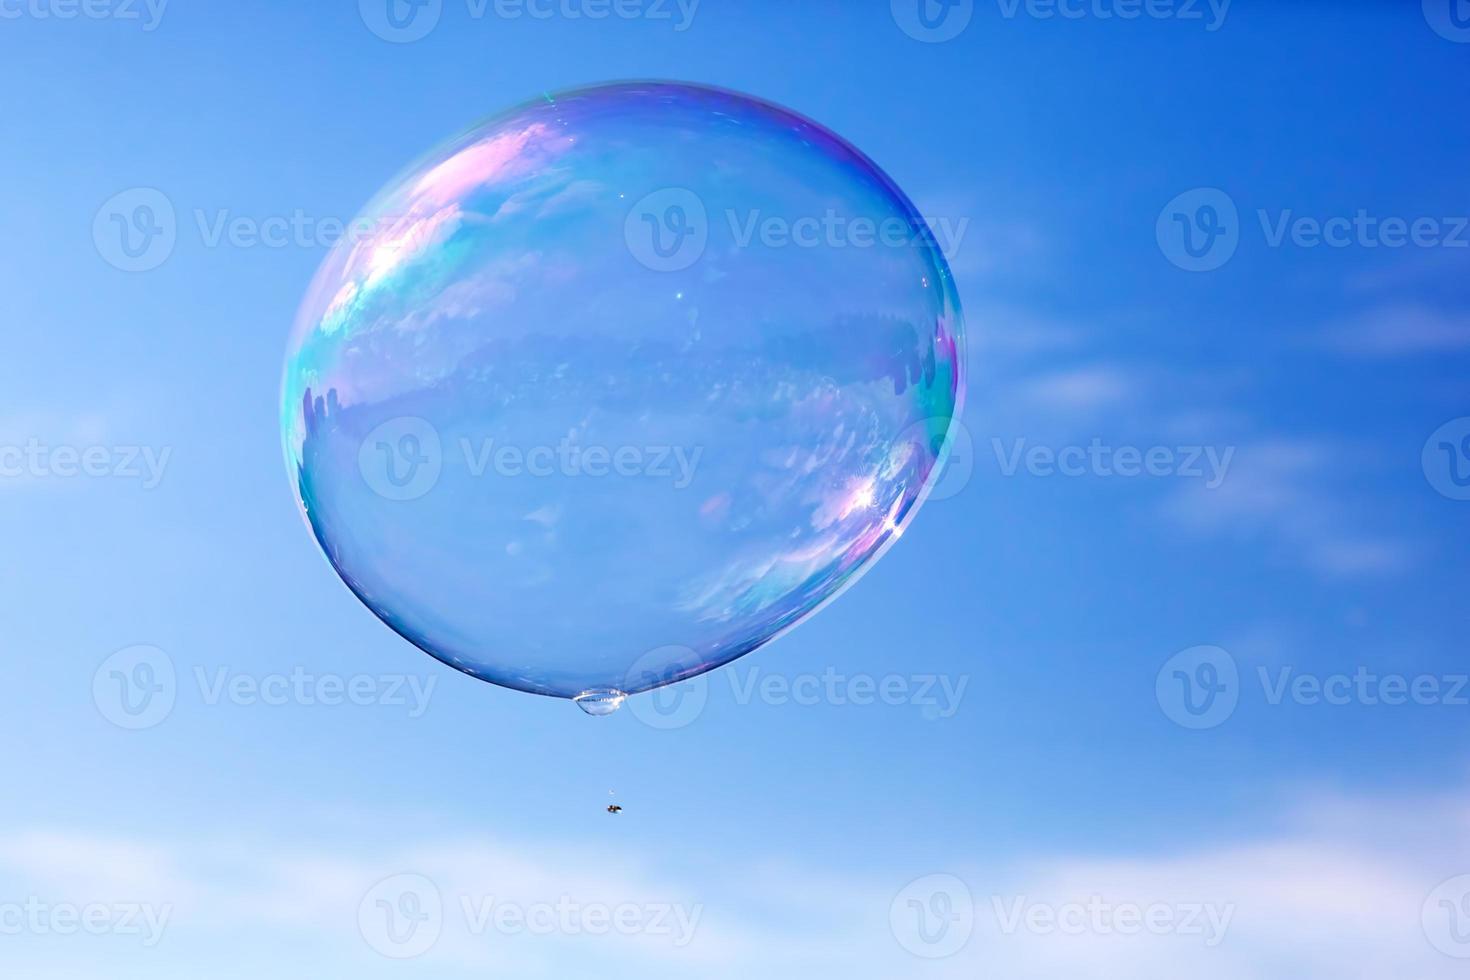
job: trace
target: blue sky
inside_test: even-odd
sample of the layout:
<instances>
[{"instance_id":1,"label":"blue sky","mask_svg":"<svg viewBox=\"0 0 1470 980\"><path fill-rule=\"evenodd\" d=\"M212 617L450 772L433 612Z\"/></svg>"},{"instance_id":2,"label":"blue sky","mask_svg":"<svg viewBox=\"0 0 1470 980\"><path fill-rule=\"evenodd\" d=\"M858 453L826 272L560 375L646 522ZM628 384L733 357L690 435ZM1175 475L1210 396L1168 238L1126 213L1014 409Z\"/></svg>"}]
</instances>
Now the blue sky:
<instances>
[{"instance_id":1,"label":"blue sky","mask_svg":"<svg viewBox=\"0 0 1470 980\"><path fill-rule=\"evenodd\" d=\"M929 8L930 30L902 3L627 3L601 19L571 0L529 8L448 0L400 23L422 38L397 41L373 2L98 4L0 0L0 77L6 152L0 156L0 285L8 346L0 367L0 522L13 559L3 565L5 801L0 838L0 968L14 977L357 976L785 976L1452 977L1470 952L1465 626L1467 503L1451 469L1470 411L1470 134L1470 10L1430 3L1164 4L1126 20L1127 3L979 3ZM336 579L300 521L282 468L276 399L288 325L325 248L321 223L344 222L409 161L481 116L544 91L630 76L718 83L793 107L841 133L881 164L932 221L959 230L951 255L969 333L968 453L883 562L814 620L667 703L595 721L566 705L484 685L425 658L379 623ZM145 188L174 211L172 248L129 273L109 216ZM136 731L122 726L108 679L143 662L174 676L172 703ZM473 921L489 898L513 908L631 909L627 933ZM430 947L412 959L375 917L427 880L442 903ZM1162 911L1158 933L1044 924L1091 901ZM1089 461L1071 476L1046 461L1093 446L1157 454L1164 475L1122 476ZM67 934L57 909L100 906L99 935ZM122 924L129 906L167 918L155 941ZM323 704L339 681L365 703ZM293 224L279 248L251 238ZM1185 692L1175 673L1225 687Z\"/></svg>"}]
</instances>

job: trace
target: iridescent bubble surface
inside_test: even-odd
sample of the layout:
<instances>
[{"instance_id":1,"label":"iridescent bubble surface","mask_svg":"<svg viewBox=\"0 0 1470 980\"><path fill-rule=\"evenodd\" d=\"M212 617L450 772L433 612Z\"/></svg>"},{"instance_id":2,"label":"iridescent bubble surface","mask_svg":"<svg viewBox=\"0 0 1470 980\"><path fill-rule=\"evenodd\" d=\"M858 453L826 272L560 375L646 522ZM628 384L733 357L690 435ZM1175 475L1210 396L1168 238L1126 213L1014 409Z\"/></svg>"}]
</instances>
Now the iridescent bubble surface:
<instances>
[{"instance_id":1,"label":"iridescent bubble surface","mask_svg":"<svg viewBox=\"0 0 1470 980\"><path fill-rule=\"evenodd\" d=\"M833 598L899 537L939 467L962 392L963 335L959 304L946 262L910 201L868 158L822 126L767 102L701 86L639 81L548 95L498 115L438 149L383 190L323 263L299 312L284 372L282 426L289 469L315 537L345 583L387 624L434 657L492 683L614 708L619 697L692 676L753 651Z\"/></svg>"}]
</instances>

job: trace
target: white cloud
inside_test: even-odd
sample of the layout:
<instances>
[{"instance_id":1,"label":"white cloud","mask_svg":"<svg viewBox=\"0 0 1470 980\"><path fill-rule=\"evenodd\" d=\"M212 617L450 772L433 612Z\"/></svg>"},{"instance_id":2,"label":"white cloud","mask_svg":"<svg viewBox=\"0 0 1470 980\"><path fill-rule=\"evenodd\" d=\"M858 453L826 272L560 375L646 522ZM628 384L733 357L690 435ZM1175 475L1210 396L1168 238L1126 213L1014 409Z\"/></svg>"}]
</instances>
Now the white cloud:
<instances>
[{"instance_id":1,"label":"white cloud","mask_svg":"<svg viewBox=\"0 0 1470 980\"><path fill-rule=\"evenodd\" d=\"M1331 327L1319 338L1324 345L1341 353L1364 357L1392 358L1470 350L1470 316L1450 314L1419 305L1400 305L1380 307Z\"/></svg>"},{"instance_id":2,"label":"white cloud","mask_svg":"<svg viewBox=\"0 0 1470 980\"><path fill-rule=\"evenodd\" d=\"M937 244L944 253L958 284L962 302L968 287L981 280L998 280L1008 283L1035 278L1038 270L1048 268L1047 254L1050 250L1047 237L1035 222L996 218L994 206L981 206L980 199L972 189L951 192L917 193L914 197L917 208L928 224Z\"/></svg>"},{"instance_id":3,"label":"white cloud","mask_svg":"<svg viewBox=\"0 0 1470 980\"><path fill-rule=\"evenodd\" d=\"M1222 480L1139 481L1138 486L1160 495L1155 505L1169 524L1203 538L1244 542L1278 560L1332 578L1391 575L1410 570L1424 556L1422 547L1384 524L1389 510L1362 505L1364 484L1384 462L1363 447L1336 441L1271 434L1235 395L1252 384L1248 371L1193 372L1172 367L1088 356L1098 332L1078 324L1029 313L1023 308L995 306L970 315L976 337L972 393L966 421L973 428L1013 445L1088 446L1095 440L1112 447L1195 447L1229 463ZM1421 319L1415 344L1451 335L1443 324L1426 325ZM1354 344L1388 343L1376 333L1365 331Z\"/></svg>"},{"instance_id":4,"label":"white cloud","mask_svg":"<svg viewBox=\"0 0 1470 980\"><path fill-rule=\"evenodd\" d=\"M1470 870L1470 807L1461 797L1388 805L1369 800L1315 799L1288 820L1284 829L1223 843L1169 849L1138 846L1126 855L1030 855L993 866L958 859L948 872L965 884L974 914L973 935L951 958L929 961L910 955L890 931L890 912L907 882L935 869L867 874L782 863L726 865L724 872L658 869L602 842L528 844L490 840L482 834L415 839L402 833L388 848L367 840L315 842L269 840L117 842L82 834L12 833L0 854L0 880L54 900L107 901L134 875L171 892L178 909L165 941L139 962L154 979L198 975L201 953L239 969L265 963L276 980L334 975L385 976L398 964L377 954L358 932L358 911L375 883L408 871L431 880L443 900L442 935L417 965L439 977L558 976L591 970L601 977L895 977L1087 977L1102 980L1234 980L1246 976L1289 976L1296 980L1399 977L1434 980L1463 976L1464 963L1436 950L1426 935L1448 911L1426 902L1438 884ZM648 924L642 934L587 935L560 928L544 935L472 928L467 918L485 900L526 909L539 906L684 909L689 941L680 945ZM115 961L116 943L94 941L46 948L55 975L92 965L98 975L131 976ZM25 938L9 937L0 964L27 966ZM1127 910L1137 908L1156 926L1130 926ZM1089 908L1125 918L1065 918ZM108 866L101 879L78 871ZM1072 926L1048 926L1057 914ZM898 902L898 916L915 911Z\"/></svg>"},{"instance_id":5,"label":"white cloud","mask_svg":"<svg viewBox=\"0 0 1470 980\"><path fill-rule=\"evenodd\" d=\"M1021 388L1024 397L1035 404L1057 412L1085 412L1125 402L1139 389L1139 380L1131 373L1113 365L1088 365L1031 377Z\"/></svg>"},{"instance_id":6,"label":"white cloud","mask_svg":"<svg viewBox=\"0 0 1470 980\"><path fill-rule=\"evenodd\" d=\"M1343 461L1356 461L1356 454L1346 447L1322 440L1262 439L1237 448L1228 477L1212 490L1198 484L1182 483L1164 505L1164 514L1180 525L1200 533L1263 539L1300 563L1329 575L1387 574L1402 571L1414 564L1417 549L1404 540L1359 530L1360 518L1342 504Z\"/></svg>"},{"instance_id":7,"label":"white cloud","mask_svg":"<svg viewBox=\"0 0 1470 980\"><path fill-rule=\"evenodd\" d=\"M966 305L965 322L972 346L987 358L994 356L1022 356L1077 348L1086 337L1086 331L1078 325L1061 319L1040 315L1020 307L995 304L988 306Z\"/></svg>"}]
</instances>

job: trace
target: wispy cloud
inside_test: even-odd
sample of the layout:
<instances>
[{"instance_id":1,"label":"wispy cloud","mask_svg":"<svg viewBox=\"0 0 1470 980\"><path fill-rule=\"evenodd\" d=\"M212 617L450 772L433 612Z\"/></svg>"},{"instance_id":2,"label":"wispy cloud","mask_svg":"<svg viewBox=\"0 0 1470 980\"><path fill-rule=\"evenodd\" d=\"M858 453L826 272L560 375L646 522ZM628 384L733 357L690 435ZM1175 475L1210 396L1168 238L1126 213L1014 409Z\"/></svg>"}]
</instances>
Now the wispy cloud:
<instances>
[{"instance_id":1,"label":"wispy cloud","mask_svg":"<svg viewBox=\"0 0 1470 980\"><path fill-rule=\"evenodd\" d=\"M1040 226L1030 220L996 218L994 205L981 205L984 198L971 189L914 193L915 203L947 259L956 278L963 285L983 281L1027 279L1036 277L1038 271L1047 268L1048 240Z\"/></svg>"},{"instance_id":2,"label":"wispy cloud","mask_svg":"<svg viewBox=\"0 0 1470 980\"><path fill-rule=\"evenodd\" d=\"M1374 358L1394 358L1470 350L1470 315L1446 312L1420 305L1399 305L1379 307L1331 326L1318 337L1318 342L1329 349L1351 356Z\"/></svg>"},{"instance_id":3,"label":"wispy cloud","mask_svg":"<svg viewBox=\"0 0 1470 980\"><path fill-rule=\"evenodd\" d=\"M1179 485L1163 506L1165 516L1183 527L1204 534L1269 542L1274 548L1329 576L1402 572L1413 564L1417 552L1412 543L1390 535L1362 530L1363 517L1344 503L1345 462L1356 455L1337 443L1323 440L1266 438L1238 447L1228 479L1211 490L1187 483Z\"/></svg>"},{"instance_id":4,"label":"wispy cloud","mask_svg":"<svg viewBox=\"0 0 1470 980\"><path fill-rule=\"evenodd\" d=\"M1231 462L1223 480L1140 481L1141 492L1157 492L1156 506L1171 528L1218 540L1245 542L1258 551L1330 578L1388 575L1410 570L1422 558L1422 547L1369 506L1364 493L1382 462L1363 448L1339 440L1282 433L1263 423L1240 395L1260 381L1249 370L1181 369L1111 355L1098 345L1111 332L1013 306L998 305L975 312L975 380L968 414L970 424L987 432L1048 445L1089 445L1094 439L1111 446L1197 446ZM1470 325L1419 308L1371 315L1329 335L1337 349L1357 352L1426 350L1458 343L1462 333L1470 339Z\"/></svg>"},{"instance_id":5,"label":"wispy cloud","mask_svg":"<svg viewBox=\"0 0 1470 980\"><path fill-rule=\"evenodd\" d=\"M1080 325L1060 318L1043 315L1023 307L1000 304L966 305L965 318L972 346L984 356L1021 357L1035 354L1077 349L1087 337L1087 331Z\"/></svg>"},{"instance_id":6,"label":"wispy cloud","mask_svg":"<svg viewBox=\"0 0 1470 980\"><path fill-rule=\"evenodd\" d=\"M395 964L362 919L398 909L394 883L406 875L433 884L436 934L420 962L438 976L559 976L592 962L601 977L807 977L814 972L859 978L1083 975L1108 980L1290 976L1302 980L1409 976L1429 980L1462 976L1463 964L1434 946L1455 941L1451 912L1430 899L1442 883L1470 871L1470 804L1457 797L1386 804L1360 799L1306 800L1279 830L1250 838L1178 849L1131 849L1130 854L1036 854L997 865L959 859L944 872L942 894L924 892L932 868L870 874L772 862L718 873L653 868L604 843L497 841L482 833L417 838L397 833L387 847L365 840L182 840L122 842L79 834L12 832L0 854L6 884L53 901L110 901L119 889L177 905L169 934L146 958L152 978L196 976L202 951L238 966L269 962L272 977L385 976ZM90 943L45 944L50 963L104 967L117 950L88 936ZM619 910L632 928L590 931L581 915L592 909ZM954 927L949 956L926 960L924 945ZM906 915L939 915L922 934L906 931ZM25 936L7 946L13 963L27 963ZM537 928L518 917L536 909L548 918ZM100 861L113 868L99 877L78 873Z\"/></svg>"},{"instance_id":7,"label":"wispy cloud","mask_svg":"<svg viewBox=\"0 0 1470 980\"><path fill-rule=\"evenodd\" d=\"M1091 411L1125 402L1139 390L1140 382L1133 373L1114 365L1088 365L1035 376L1026 380L1020 389L1025 398L1034 403L1056 411Z\"/></svg>"}]
</instances>

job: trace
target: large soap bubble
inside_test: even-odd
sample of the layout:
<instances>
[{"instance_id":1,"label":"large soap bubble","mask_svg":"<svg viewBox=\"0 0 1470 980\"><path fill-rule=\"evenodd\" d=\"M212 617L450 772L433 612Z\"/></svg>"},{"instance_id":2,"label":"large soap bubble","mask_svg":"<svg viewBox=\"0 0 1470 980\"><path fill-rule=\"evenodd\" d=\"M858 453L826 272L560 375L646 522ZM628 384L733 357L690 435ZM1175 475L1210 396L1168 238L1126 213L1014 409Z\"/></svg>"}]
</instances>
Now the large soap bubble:
<instances>
[{"instance_id":1,"label":"large soap bubble","mask_svg":"<svg viewBox=\"0 0 1470 980\"><path fill-rule=\"evenodd\" d=\"M289 468L314 535L344 582L389 626L428 653L487 682L572 699L597 714L615 708L624 696L702 673L748 653L800 622L854 581L902 533L942 460L963 388L962 316L949 270L925 223L895 184L859 151L816 123L776 106L727 91L682 84L643 82L598 86L545 97L495 116L434 152L382 191L320 268L298 315L284 374L282 423Z\"/></svg>"}]
</instances>

